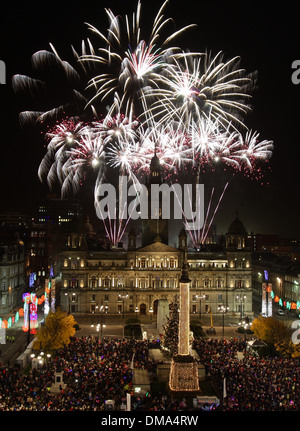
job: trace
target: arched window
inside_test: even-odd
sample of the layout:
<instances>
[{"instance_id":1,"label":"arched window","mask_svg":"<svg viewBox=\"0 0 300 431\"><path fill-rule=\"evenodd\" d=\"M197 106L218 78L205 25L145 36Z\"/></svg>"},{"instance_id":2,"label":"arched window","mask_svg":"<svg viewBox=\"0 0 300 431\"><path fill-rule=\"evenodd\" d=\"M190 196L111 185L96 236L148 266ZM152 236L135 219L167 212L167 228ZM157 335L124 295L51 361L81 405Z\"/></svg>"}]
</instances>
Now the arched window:
<instances>
[{"instance_id":1,"label":"arched window","mask_svg":"<svg viewBox=\"0 0 300 431\"><path fill-rule=\"evenodd\" d=\"M147 286L147 282L145 277L142 277L140 280L140 288L146 288Z\"/></svg>"},{"instance_id":2,"label":"arched window","mask_svg":"<svg viewBox=\"0 0 300 431\"><path fill-rule=\"evenodd\" d=\"M216 279L216 286L217 288L221 288L224 287L224 279L223 281L222 277L218 276Z\"/></svg>"},{"instance_id":3,"label":"arched window","mask_svg":"<svg viewBox=\"0 0 300 431\"><path fill-rule=\"evenodd\" d=\"M207 277L206 276L203 280L203 284L205 288L210 288L211 286L211 280Z\"/></svg>"},{"instance_id":4,"label":"arched window","mask_svg":"<svg viewBox=\"0 0 300 431\"><path fill-rule=\"evenodd\" d=\"M97 286L97 278L96 276L92 276L90 279L90 287L92 288L96 288Z\"/></svg>"},{"instance_id":5,"label":"arched window","mask_svg":"<svg viewBox=\"0 0 300 431\"><path fill-rule=\"evenodd\" d=\"M105 276L104 281L104 287L106 288L110 287L110 278L107 276Z\"/></svg>"}]
</instances>

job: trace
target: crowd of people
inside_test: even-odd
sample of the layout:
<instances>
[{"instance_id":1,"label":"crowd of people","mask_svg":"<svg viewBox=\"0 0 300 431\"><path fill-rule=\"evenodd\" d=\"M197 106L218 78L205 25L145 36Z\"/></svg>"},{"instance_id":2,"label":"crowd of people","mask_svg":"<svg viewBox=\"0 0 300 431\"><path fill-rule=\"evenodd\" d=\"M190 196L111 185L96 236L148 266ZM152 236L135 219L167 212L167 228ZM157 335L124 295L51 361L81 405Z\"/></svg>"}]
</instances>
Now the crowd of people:
<instances>
[{"instance_id":1,"label":"crowd of people","mask_svg":"<svg viewBox=\"0 0 300 431\"><path fill-rule=\"evenodd\" d=\"M20 371L16 367L0 364L0 410L44 410L48 411L59 410L67 411L78 410L105 410L105 402L113 399L116 409L126 402L126 393L131 390L133 383L133 367L146 369L152 372L154 364L148 353L149 349L147 341L108 339L99 340L88 337L72 338L70 344L61 349L39 368L30 370L28 374ZM55 372L63 372L62 384L59 392L54 394L51 389L55 378Z\"/></svg>"},{"instance_id":2,"label":"crowd of people","mask_svg":"<svg viewBox=\"0 0 300 431\"><path fill-rule=\"evenodd\" d=\"M131 410L166 411L179 411L190 410L191 406L186 404L184 399L175 399L166 391L139 395L133 393L133 373L136 368L148 370L151 377L155 376L157 363L148 352L152 348L159 348L159 342L118 339L104 339L100 340L89 337L74 338L68 345L58 351L38 369L21 370L16 366L0 363L0 411L10 410L15 411L25 410L44 411L105 410L107 400L113 400L115 410L125 408L127 392L132 394ZM214 410L260 411L293 410L300 410L300 359L271 358L267 357L261 358L245 350L245 340L237 338L228 340L222 339L198 339L194 341L194 348L200 357L199 362L205 365L206 374L216 386L220 401L219 405L213 405ZM63 372L62 384L57 392L52 391L55 372ZM224 378L226 383L226 395L223 391ZM242 359L237 352L243 352Z\"/></svg>"},{"instance_id":3,"label":"crowd of people","mask_svg":"<svg viewBox=\"0 0 300 431\"><path fill-rule=\"evenodd\" d=\"M266 357L259 358L254 352L245 349L245 341L238 339L225 340L223 339L210 339L208 340L200 339L194 342L194 346L203 363L206 367L206 371L210 373L214 381L219 387L219 392L224 400L218 407L219 410L260 411L296 411L300 410L300 358ZM242 359L239 359L237 352L242 352ZM224 386L226 390L224 394Z\"/></svg>"}]
</instances>

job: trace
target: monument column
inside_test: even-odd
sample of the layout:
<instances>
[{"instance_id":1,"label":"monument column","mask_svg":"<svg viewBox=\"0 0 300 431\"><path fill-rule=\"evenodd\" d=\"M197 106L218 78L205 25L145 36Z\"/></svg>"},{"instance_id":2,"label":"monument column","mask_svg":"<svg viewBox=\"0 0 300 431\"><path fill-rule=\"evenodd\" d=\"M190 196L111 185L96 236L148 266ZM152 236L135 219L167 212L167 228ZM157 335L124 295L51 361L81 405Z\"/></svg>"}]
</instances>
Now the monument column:
<instances>
[{"instance_id":1,"label":"monument column","mask_svg":"<svg viewBox=\"0 0 300 431\"><path fill-rule=\"evenodd\" d=\"M190 305L189 296L189 284L191 280L188 278L188 274L187 269L183 268L181 277L179 281L180 283L180 313L179 322L178 351L178 355L189 355L189 340L190 324L189 303Z\"/></svg>"},{"instance_id":2,"label":"monument column","mask_svg":"<svg viewBox=\"0 0 300 431\"><path fill-rule=\"evenodd\" d=\"M169 384L170 390L177 393L192 392L200 392L198 373L198 364L190 353L189 348L190 320L189 307L190 309L189 292L189 287L190 281L188 274L188 265L185 250L185 256L180 281L180 303L179 324L178 347L178 354L172 358L169 380Z\"/></svg>"}]
</instances>

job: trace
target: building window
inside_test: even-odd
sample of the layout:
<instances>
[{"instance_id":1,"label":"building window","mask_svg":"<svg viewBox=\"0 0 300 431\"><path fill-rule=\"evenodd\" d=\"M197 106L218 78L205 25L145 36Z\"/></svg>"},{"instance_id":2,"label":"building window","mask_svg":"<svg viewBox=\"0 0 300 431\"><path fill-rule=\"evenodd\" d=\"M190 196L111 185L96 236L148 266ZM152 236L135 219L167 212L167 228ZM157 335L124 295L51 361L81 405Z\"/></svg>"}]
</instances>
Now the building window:
<instances>
[{"instance_id":1,"label":"building window","mask_svg":"<svg viewBox=\"0 0 300 431\"><path fill-rule=\"evenodd\" d=\"M78 287L78 280L75 278L71 278L73 279L69 280L69 287L74 288Z\"/></svg>"},{"instance_id":2,"label":"building window","mask_svg":"<svg viewBox=\"0 0 300 431\"><path fill-rule=\"evenodd\" d=\"M108 276L107 275L104 279L104 287L106 288L110 287L110 280Z\"/></svg>"},{"instance_id":3,"label":"building window","mask_svg":"<svg viewBox=\"0 0 300 431\"><path fill-rule=\"evenodd\" d=\"M167 287L170 288L174 288L175 286L175 282L174 278L171 278L167 280Z\"/></svg>"},{"instance_id":4,"label":"building window","mask_svg":"<svg viewBox=\"0 0 300 431\"><path fill-rule=\"evenodd\" d=\"M146 283L146 279L144 277L140 279L140 288L146 288L147 287Z\"/></svg>"},{"instance_id":5,"label":"building window","mask_svg":"<svg viewBox=\"0 0 300 431\"><path fill-rule=\"evenodd\" d=\"M72 269L76 269L77 267L77 259L72 259L71 262L71 267Z\"/></svg>"},{"instance_id":6,"label":"building window","mask_svg":"<svg viewBox=\"0 0 300 431\"><path fill-rule=\"evenodd\" d=\"M204 287L206 288L210 288L211 286L211 280L207 277L205 277L203 281L204 283Z\"/></svg>"},{"instance_id":7,"label":"building window","mask_svg":"<svg viewBox=\"0 0 300 431\"><path fill-rule=\"evenodd\" d=\"M91 295L91 302L95 302L96 300L96 295Z\"/></svg>"},{"instance_id":8,"label":"building window","mask_svg":"<svg viewBox=\"0 0 300 431\"><path fill-rule=\"evenodd\" d=\"M109 295L105 295L104 297L104 301L107 302L109 302Z\"/></svg>"},{"instance_id":9,"label":"building window","mask_svg":"<svg viewBox=\"0 0 300 431\"><path fill-rule=\"evenodd\" d=\"M97 280L96 276L92 276L90 280L90 287L92 288L96 288L97 286Z\"/></svg>"},{"instance_id":10,"label":"building window","mask_svg":"<svg viewBox=\"0 0 300 431\"><path fill-rule=\"evenodd\" d=\"M221 277L217 277L216 282L216 287L218 288L222 288L223 286L223 281Z\"/></svg>"}]
</instances>

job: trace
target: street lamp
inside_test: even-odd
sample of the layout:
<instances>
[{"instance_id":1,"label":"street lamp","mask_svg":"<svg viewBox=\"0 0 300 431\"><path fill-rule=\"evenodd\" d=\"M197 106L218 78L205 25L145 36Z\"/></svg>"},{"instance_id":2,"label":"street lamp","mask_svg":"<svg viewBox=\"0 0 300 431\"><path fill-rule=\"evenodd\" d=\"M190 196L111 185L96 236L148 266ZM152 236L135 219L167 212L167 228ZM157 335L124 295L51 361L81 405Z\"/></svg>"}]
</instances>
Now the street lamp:
<instances>
[{"instance_id":1,"label":"street lamp","mask_svg":"<svg viewBox=\"0 0 300 431\"><path fill-rule=\"evenodd\" d=\"M222 336L224 339L224 317L225 313L229 310L229 307L227 306L222 305L218 307L218 311L222 313Z\"/></svg>"},{"instance_id":2,"label":"street lamp","mask_svg":"<svg viewBox=\"0 0 300 431\"><path fill-rule=\"evenodd\" d=\"M240 318L241 320L244 315L244 306L245 300L247 296L245 295L237 295L236 298L237 302L241 303L240 304Z\"/></svg>"},{"instance_id":3,"label":"street lamp","mask_svg":"<svg viewBox=\"0 0 300 431\"><path fill-rule=\"evenodd\" d=\"M123 314L123 320L124 318L124 304L125 298L126 300L129 296L128 294L122 293L124 294L120 294L118 295L119 299L122 299L123 301L123 306L122 310Z\"/></svg>"},{"instance_id":4,"label":"street lamp","mask_svg":"<svg viewBox=\"0 0 300 431\"><path fill-rule=\"evenodd\" d=\"M98 336L99 338L99 328L100 330L100 335L102 339L103 329L107 325L103 324L103 313L104 311L107 312L107 306L104 307L102 304L100 307L100 309L98 305L95 308L96 312L97 311L99 310L100 316L98 313L98 322L96 326L96 330L98 334L97 338ZM91 325L91 328L95 327L94 326L93 322ZM100 320L100 323L99 321ZM100 319L99 318L100 317Z\"/></svg>"},{"instance_id":5,"label":"street lamp","mask_svg":"<svg viewBox=\"0 0 300 431\"><path fill-rule=\"evenodd\" d=\"M240 323L238 324L244 328L244 332L245 348L245 353L246 351L246 343L247 339L246 335L246 331L250 325L249 324L249 318L250 317L246 316L245 320L241 321L243 322L238 322Z\"/></svg>"}]
</instances>

